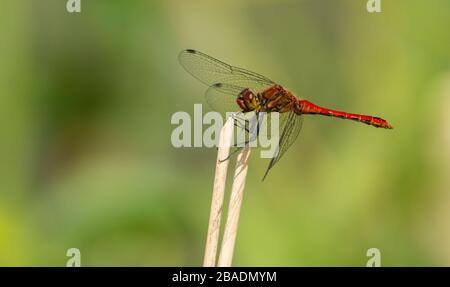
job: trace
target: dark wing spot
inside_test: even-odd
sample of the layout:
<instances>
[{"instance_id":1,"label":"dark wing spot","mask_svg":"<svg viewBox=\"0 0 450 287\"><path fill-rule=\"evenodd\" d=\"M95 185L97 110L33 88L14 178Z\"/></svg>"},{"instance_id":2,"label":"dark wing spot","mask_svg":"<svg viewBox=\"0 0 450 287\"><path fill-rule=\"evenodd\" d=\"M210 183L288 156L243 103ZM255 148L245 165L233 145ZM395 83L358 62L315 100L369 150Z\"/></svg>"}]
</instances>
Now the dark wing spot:
<instances>
[{"instance_id":1,"label":"dark wing spot","mask_svg":"<svg viewBox=\"0 0 450 287\"><path fill-rule=\"evenodd\" d=\"M224 85L221 83L216 83L212 85L212 86L216 88L220 88Z\"/></svg>"},{"instance_id":2,"label":"dark wing spot","mask_svg":"<svg viewBox=\"0 0 450 287\"><path fill-rule=\"evenodd\" d=\"M196 51L192 49L186 49L186 52L190 53L194 53L192 54L196 53Z\"/></svg>"}]
</instances>

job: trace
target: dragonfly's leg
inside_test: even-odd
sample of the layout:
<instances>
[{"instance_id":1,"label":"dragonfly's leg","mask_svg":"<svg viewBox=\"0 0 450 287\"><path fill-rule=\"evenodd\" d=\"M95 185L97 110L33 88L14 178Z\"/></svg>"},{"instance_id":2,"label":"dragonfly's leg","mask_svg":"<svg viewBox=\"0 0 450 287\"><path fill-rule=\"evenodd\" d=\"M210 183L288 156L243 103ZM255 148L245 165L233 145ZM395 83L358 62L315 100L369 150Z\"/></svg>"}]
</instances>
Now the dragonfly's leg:
<instances>
[{"instance_id":1,"label":"dragonfly's leg","mask_svg":"<svg viewBox=\"0 0 450 287\"><path fill-rule=\"evenodd\" d=\"M248 132L250 131L245 127L241 126L240 123L235 122L234 125L235 126L238 128L244 129L247 133Z\"/></svg>"},{"instance_id":2,"label":"dragonfly's leg","mask_svg":"<svg viewBox=\"0 0 450 287\"><path fill-rule=\"evenodd\" d=\"M220 163L226 161L232 156L242 149L242 147L237 147L236 150L233 151L224 159L219 160Z\"/></svg>"},{"instance_id":3,"label":"dragonfly's leg","mask_svg":"<svg viewBox=\"0 0 450 287\"><path fill-rule=\"evenodd\" d=\"M232 146L236 148L236 150L232 151L225 159L219 160L219 162L223 162L227 160L232 156L242 149L242 148L255 140L256 140L259 135L260 129L260 124L258 119L259 113L256 113L256 120L257 118L256 125L256 134L250 132L250 131L247 127L247 125L250 126L250 124L249 120L244 119L240 119L244 121L244 127L246 131L246 132L250 133L250 138L242 143L238 143ZM235 118L236 122L239 119ZM235 125L237 126L236 123L235 121Z\"/></svg>"},{"instance_id":4,"label":"dragonfly's leg","mask_svg":"<svg viewBox=\"0 0 450 287\"><path fill-rule=\"evenodd\" d=\"M257 112L255 113L256 125L256 133L253 133L253 131L249 131L250 135L250 137L248 141L244 142L244 145L248 144L250 142L254 142L252 141L256 140L259 135L260 129L259 112Z\"/></svg>"},{"instance_id":5,"label":"dragonfly's leg","mask_svg":"<svg viewBox=\"0 0 450 287\"><path fill-rule=\"evenodd\" d=\"M258 119L259 113L256 113L255 115L257 127L256 125L256 134L251 131L250 130L247 126L250 127L250 121L245 119L242 120L246 123L244 125L245 127L245 131L250 134L250 138L247 140L243 142L234 144L233 147L242 147L256 140L259 134L260 128L260 124Z\"/></svg>"},{"instance_id":6,"label":"dragonfly's leg","mask_svg":"<svg viewBox=\"0 0 450 287\"><path fill-rule=\"evenodd\" d=\"M219 162L222 162L227 160L232 156L242 149L245 146L250 143L254 139L251 139L247 140L242 143L238 143L234 145L232 145L233 148L237 148L231 152L225 159L219 160Z\"/></svg>"},{"instance_id":7,"label":"dragonfly's leg","mask_svg":"<svg viewBox=\"0 0 450 287\"><path fill-rule=\"evenodd\" d=\"M238 114L234 114L230 116L232 117L230 118L232 118L234 122L233 121L234 126L238 128L243 129L247 132L249 132L248 128L246 128L246 126L245 119L243 119L235 116ZM243 124L239 121L244 121L244 124Z\"/></svg>"},{"instance_id":8,"label":"dragonfly's leg","mask_svg":"<svg viewBox=\"0 0 450 287\"><path fill-rule=\"evenodd\" d=\"M245 119L237 118L238 117L233 117L234 121L234 125L239 128L243 129L247 132L249 132L249 130L246 126L247 122ZM243 123L239 121L244 121L244 124L241 124Z\"/></svg>"},{"instance_id":9,"label":"dragonfly's leg","mask_svg":"<svg viewBox=\"0 0 450 287\"><path fill-rule=\"evenodd\" d=\"M246 126L248 121L242 118L236 117L236 115L232 115L234 122L234 126L235 126L238 128L243 129L247 132L249 133L249 129ZM218 162L223 162L227 160L232 156L243 147L238 147L238 148L230 153L226 158L218 160L220 161ZM235 144L231 146L233 147L237 147L238 145L239 144ZM242 122L243 120L243 124Z\"/></svg>"},{"instance_id":10,"label":"dragonfly's leg","mask_svg":"<svg viewBox=\"0 0 450 287\"><path fill-rule=\"evenodd\" d=\"M236 148L236 149L229 154L225 159L221 160L218 161L221 162L228 160L231 156L232 156L242 149L243 147L247 145L251 142L255 140L257 138L257 134L255 137L245 141L242 143L240 143L232 146ZM259 132L259 129L258 130Z\"/></svg>"}]
</instances>

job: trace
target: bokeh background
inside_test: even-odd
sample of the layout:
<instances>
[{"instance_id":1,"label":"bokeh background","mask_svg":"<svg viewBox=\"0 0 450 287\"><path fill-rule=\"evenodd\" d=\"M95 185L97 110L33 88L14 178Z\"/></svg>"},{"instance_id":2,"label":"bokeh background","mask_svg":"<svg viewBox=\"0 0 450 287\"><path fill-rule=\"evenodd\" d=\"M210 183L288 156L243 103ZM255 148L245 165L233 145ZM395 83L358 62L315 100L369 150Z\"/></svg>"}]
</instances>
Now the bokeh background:
<instances>
[{"instance_id":1,"label":"bokeh background","mask_svg":"<svg viewBox=\"0 0 450 287\"><path fill-rule=\"evenodd\" d=\"M235 251L234 266L365 266L367 249L374 247L381 251L381 264L385 266L433 266L450 264L450 2L446 0L382 0L382 12L371 14L366 11L366 0L321 0L143 1L82 0L82 14L68 14L63 0L13 0L0 3L0 266L65 266L67 248L80 248L82 266L201 266L207 228L216 154L215 148L172 148L170 118L175 111L193 112L193 103L204 103L204 86L184 71L176 60L180 50L193 47L232 64L253 70L277 81L317 104L348 111L382 116L394 124L395 130L381 130L352 122L319 117L306 118L301 136L265 181L260 182L268 161L252 155Z\"/></svg>"}]
</instances>

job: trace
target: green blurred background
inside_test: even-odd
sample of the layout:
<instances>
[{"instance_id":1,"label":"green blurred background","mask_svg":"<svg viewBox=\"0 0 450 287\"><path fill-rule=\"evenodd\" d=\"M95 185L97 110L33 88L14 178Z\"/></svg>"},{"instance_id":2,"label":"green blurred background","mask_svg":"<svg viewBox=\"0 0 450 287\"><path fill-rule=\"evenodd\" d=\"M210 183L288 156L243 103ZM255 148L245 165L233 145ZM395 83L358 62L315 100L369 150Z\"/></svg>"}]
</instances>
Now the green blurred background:
<instances>
[{"instance_id":1,"label":"green blurred background","mask_svg":"<svg viewBox=\"0 0 450 287\"><path fill-rule=\"evenodd\" d=\"M450 265L450 0L382 0L382 13L366 12L366 0L232 1L143 1L82 0L82 14L67 14L65 0L10 0L0 3L0 160L0 265L48 265L65 266L67 248L80 248L82 265L198 266L202 264L216 157L216 149L172 147L170 118L175 111L193 112L193 103L204 103L204 86L184 71L176 60L179 50L194 48L232 64L253 70L275 80L315 103L337 109L382 116L394 124L395 130L376 129L349 121L333 120L326 117L307 117L300 137L265 181L260 182L268 161L252 155L235 251L234 266L366 266L366 250L373 247L380 249L383 266Z\"/></svg>"}]
</instances>

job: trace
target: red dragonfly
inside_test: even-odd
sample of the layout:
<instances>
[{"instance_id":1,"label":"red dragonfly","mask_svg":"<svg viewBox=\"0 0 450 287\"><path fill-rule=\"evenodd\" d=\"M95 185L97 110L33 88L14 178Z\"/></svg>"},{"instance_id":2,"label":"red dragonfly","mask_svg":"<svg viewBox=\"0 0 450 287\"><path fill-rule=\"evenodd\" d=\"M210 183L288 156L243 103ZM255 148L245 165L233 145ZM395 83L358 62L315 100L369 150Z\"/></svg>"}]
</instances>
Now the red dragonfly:
<instances>
[{"instance_id":1,"label":"red dragonfly","mask_svg":"<svg viewBox=\"0 0 450 287\"><path fill-rule=\"evenodd\" d=\"M263 178L265 178L270 170L280 159L297 138L302 126L303 115L308 114L329 116L356 121L379 128L392 129L393 127L385 120L379 117L343 112L321 107L307 100L299 99L282 86L264 76L245 69L232 66L196 50L188 49L181 51L178 58L181 65L193 76L210 87L206 90L206 100L213 110L221 112L228 112L240 110L244 114L250 112L280 112L280 128L281 134L278 144L278 153L271 160Z\"/></svg>"}]
</instances>

